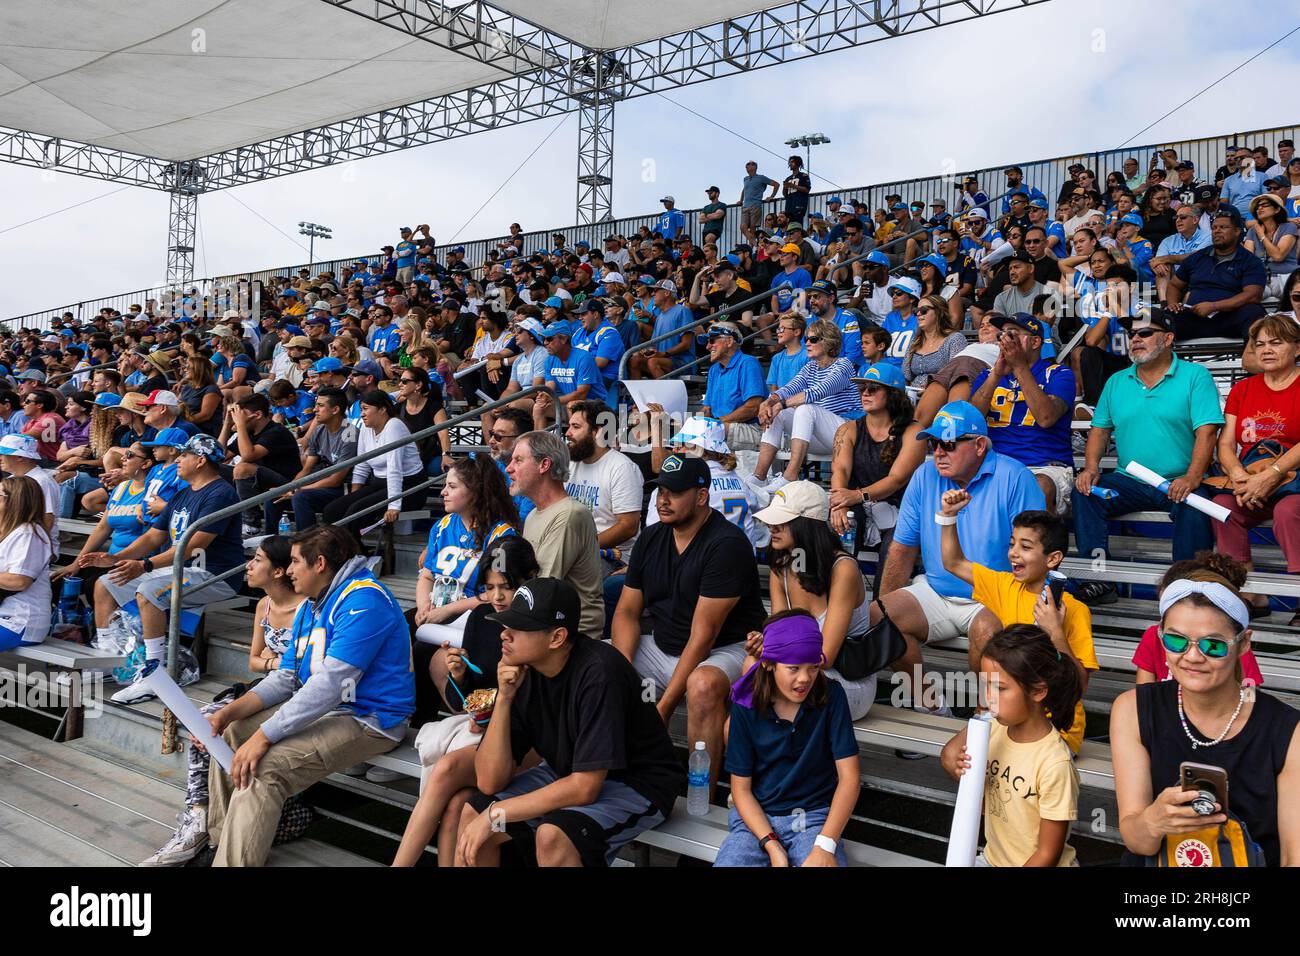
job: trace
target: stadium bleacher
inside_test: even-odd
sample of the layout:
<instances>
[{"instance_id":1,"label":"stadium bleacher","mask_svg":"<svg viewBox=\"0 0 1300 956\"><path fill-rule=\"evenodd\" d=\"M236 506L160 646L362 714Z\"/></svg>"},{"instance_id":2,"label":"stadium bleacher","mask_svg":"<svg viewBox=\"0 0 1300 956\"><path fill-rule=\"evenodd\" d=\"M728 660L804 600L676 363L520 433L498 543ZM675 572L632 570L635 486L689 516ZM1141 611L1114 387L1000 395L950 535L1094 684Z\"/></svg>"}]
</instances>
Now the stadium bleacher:
<instances>
[{"instance_id":1,"label":"stadium bleacher","mask_svg":"<svg viewBox=\"0 0 1300 956\"><path fill-rule=\"evenodd\" d=\"M1069 557L1062 567L1072 578L1120 584L1121 601L1093 610L1093 636L1102 670L1094 676L1084 702L1089 717L1087 740L1076 764L1084 791L1073 836L1087 862L1114 863L1122 844L1117 830L1092 828L1084 808L1114 809L1114 780L1108 742L1108 713L1114 697L1132 684L1134 649L1142 631L1158 618L1153 591L1171 561L1167 513L1141 511L1111 521L1112 559ZM889 688L882 683L876 706L854 726L862 757L864 789L849 832L850 862L863 866L931 865L942 860L947 810L955 788L937 773L937 754L964 722L889 706ZM215 324L230 307L255 319L299 266L197 282L194 292L168 298L159 290L141 290L8 320L14 328L51 329L67 311L78 325L105 309L120 311L145 298L163 303L159 313L197 318L201 326ZM1254 565L1245 590L1270 597L1273 612L1256 623L1255 651L1269 691L1293 706L1300 701L1300 641L1289 624L1300 590L1267 524L1254 531ZM337 774L311 792L323 816L383 842L400 835L402 820L413 804L419 765L409 738L403 746L370 762L402 777L386 785ZM88 722L76 706L55 712L62 722L58 737L162 780L184 767L180 753L157 753L156 740L166 724L162 705L154 701L129 707L106 703L101 719ZM204 676L185 692L204 705L233 682L254 679L247 666L252 618L250 600L243 596L206 607L199 647ZM645 834L624 858L639 865L684 857L710 863L726 833L725 812L715 805L704 818L687 815L682 805L668 822ZM428 508L404 512L400 520L419 524L407 533L389 524L366 539L382 555L381 578L406 609L414 604L414 575L427 521L442 511L433 497ZM53 637L43 643L0 654L0 667L91 674L121 663L121 655ZM1118 167L1124 155L1145 155L1151 149L1128 149L1022 164L1027 179L1053 200L1076 160L1100 172ZM1238 346L1224 339L1179 345L1179 355L1208 367L1223 394L1243 376ZM951 181L931 178L839 192L847 203L860 198L873 210L892 192L907 202L951 190ZM453 454L489 454L472 404L449 398L450 428ZM1211 170L1229 139L1271 143L1289 129L1173 144L1180 154ZM582 239L597 248L604 233L632 235L655 217L639 217L601 226L562 229L569 249ZM927 665L945 674L966 670L966 640L955 638L926 647ZM95 524L74 519L60 521L65 556L74 553ZM684 376L690 411L702 405L705 358ZM480 274L496 239L464 244L467 259ZM809 478L829 486L828 458L812 454L804 468ZM523 255L544 246L556 229L525 234ZM669 728L680 751L687 747L684 714L679 712ZM350 259L313 265L314 274L342 274ZM718 253L738 242L733 208ZM857 556L869 580L877 555L866 550ZM921 761L899 761L892 755L899 750L925 755ZM999 170L984 170L980 181L990 183ZM813 208L823 208L827 196L813 196ZM846 283L840 297L847 303L854 289ZM717 317L698 314L701 329ZM434 254L444 262L448 247L438 246Z\"/></svg>"}]
</instances>

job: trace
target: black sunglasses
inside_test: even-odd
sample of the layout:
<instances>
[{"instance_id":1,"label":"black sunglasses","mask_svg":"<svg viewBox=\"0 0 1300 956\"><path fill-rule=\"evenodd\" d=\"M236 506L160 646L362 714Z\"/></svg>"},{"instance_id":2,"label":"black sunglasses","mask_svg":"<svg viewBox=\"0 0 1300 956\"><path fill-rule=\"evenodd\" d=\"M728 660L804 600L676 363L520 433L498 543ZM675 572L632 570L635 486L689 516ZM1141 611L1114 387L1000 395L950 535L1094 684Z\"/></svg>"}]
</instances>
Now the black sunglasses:
<instances>
[{"instance_id":1,"label":"black sunglasses","mask_svg":"<svg viewBox=\"0 0 1300 956\"><path fill-rule=\"evenodd\" d=\"M1155 336L1160 330L1149 328L1131 331L1129 335L1133 338L1137 338L1144 339Z\"/></svg>"},{"instance_id":2,"label":"black sunglasses","mask_svg":"<svg viewBox=\"0 0 1300 956\"><path fill-rule=\"evenodd\" d=\"M932 438L928 439L929 450L933 452L941 448L946 452L951 453L957 449L958 444L974 440L977 436L965 436L949 441L940 440Z\"/></svg>"},{"instance_id":3,"label":"black sunglasses","mask_svg":"<svg viewBox=\"0 0 1300 956\"><path fill-rule=\"evenodd\" d=\"M822 338L819 336L808 336L805 341L809 344L816 344L821 342Z\"/></svg>"}]
</instances>

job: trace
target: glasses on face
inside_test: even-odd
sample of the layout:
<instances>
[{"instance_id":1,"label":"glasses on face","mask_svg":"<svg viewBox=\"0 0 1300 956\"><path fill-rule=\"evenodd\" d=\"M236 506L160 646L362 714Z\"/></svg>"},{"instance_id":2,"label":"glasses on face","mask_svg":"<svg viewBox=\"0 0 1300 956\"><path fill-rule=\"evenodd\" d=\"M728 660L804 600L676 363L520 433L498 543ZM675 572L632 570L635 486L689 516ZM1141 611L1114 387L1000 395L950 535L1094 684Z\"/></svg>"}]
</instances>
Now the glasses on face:
<instances>
[{"instance_id":1,"label":"glasses on face","mask_svg":"<svg viewBox=\"0 0 1300 956\"><path fill-rule=\"evenodd\" d=\"M411 378L403 378L399 380L401 384L417 384L418 380Z\"/></svg>"},{"instance_id":2,"label":"glasses on face","mask_svg":"<svg viewBox=\"0 0 1300 956\"><path fill-rule=\"evenodd\" d=\"M918 314L924 314L933 313L937 310L930 306L922 306L917 310Z\"/></svg>"},{"instance_id":3,"label":"glasses on face","mask_svg":"<svg viewBox=\"0 0 1300 956\"><path fill-rule=\"evenodd\" d=\"M928 445L932 454L940 449L948 453L955 452L959 444L973 440L976 436L964 436L955 440L947 441L932 438L928 439Z\"/></svg>"},{"instance_id":4,"label":"glasses on face","mask_svg":"<svg viewBox=\"0 0 1300 956\"><path fill-rule=\"evenodd\" d=\"M863 390L865 394L873 396L885 392L885 386L872 384L874 385L866 385Z\"/></svg>"},{"instance_id":5,"label":"glasses on face","mask_svg":"<svg viewBox=\"0 0 1300 956\"><path fill-rule=\"evenodd\" d=\"M1145 339L1153 337L1157 334L1157 330L1148 328L1134 331L1130 333L1130 337L1137 339Z\"/></svg>"},{"instance_id":6,"label":"glasses on face","mask_svg":"<svg viewBox=\"0 0 1300 956\"><path fill-rule=\"evenodd\" d=\"M808 336L806 340L807 344L819 344L823 339L819 336Z\"/></svg>"},{"instance_id":7,"label":"glasses on face","mask_svg":"<svg viewBox=\"0 0 1300 956\"><path fill-rule=\"evenodd\" d=\"M1025 239L1025 245L1035 245L1042 244L1044 240L1040 239Z\"/></svg>"},{"instance_id":8,"label":"glasses on face","mask_svg":"<svg viewBox=\"0 0 1300 956\"><path fill-rule=\"evenodd\" d=\"M504 434L493 430L489 432L490 439L500 442L501 441L511 440L517 436L510 434Z\"/></svg>"},{"instance_id":9,"label":"glasses on face","mask_svg":"<svg viewBox=\"0 0 1300 956\"><path fill-rule=\"evenodd\" d=\"M1015 206L1022 206L1026 204L1024 200L1015 199L1010 201L1010 205Z\"/></svg>"},{"instance_id":10,"label":"glasses on face","mask_svg":"<svg viewBox=\"0 0 1300 956\"><path fill-rule=\"evenodd\" d=\"M1240 639L1239 635L1231 640L1209 636L1200 638L1195 642L1198 649L1203 656L1214 659L1222 659L1226 657L1232 645ZM1176 655L1182 655L1188 650L1192 643L1191 639L1185 636L1170 632L1161 632L1161 640L1167 652Z\"/></svg>"}]
</instances>

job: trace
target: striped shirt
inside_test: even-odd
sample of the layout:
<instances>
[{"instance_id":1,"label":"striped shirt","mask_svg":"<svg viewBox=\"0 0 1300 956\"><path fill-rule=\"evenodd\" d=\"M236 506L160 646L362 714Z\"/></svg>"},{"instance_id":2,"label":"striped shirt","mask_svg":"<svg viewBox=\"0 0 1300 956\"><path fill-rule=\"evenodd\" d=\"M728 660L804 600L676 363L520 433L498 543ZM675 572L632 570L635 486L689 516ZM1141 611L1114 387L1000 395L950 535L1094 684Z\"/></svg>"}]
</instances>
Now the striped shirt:
<instances>
[{"instance_id":1,"label":"striped shirt","mask_svg":"<svg viewBox=\"0 0 1300 956\"><path fill-rule=\"evenodd\" d=\"M849 359L840 357L824 368L810 360L787 385L775 392L776 397L787 399L803 391L807 403L818 405L848 420L856 420L864 415L859 390L851 380L857 371Z\"/></svg>"}]
</instances>

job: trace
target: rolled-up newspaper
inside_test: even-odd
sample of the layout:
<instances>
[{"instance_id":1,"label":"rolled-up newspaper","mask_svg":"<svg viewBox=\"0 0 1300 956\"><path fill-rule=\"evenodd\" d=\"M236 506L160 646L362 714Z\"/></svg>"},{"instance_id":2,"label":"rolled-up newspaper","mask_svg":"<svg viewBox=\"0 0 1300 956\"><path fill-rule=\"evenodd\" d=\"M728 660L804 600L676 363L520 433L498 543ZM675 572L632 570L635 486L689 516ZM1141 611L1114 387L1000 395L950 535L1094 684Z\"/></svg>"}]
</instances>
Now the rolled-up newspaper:
<instances>
[{"instance_id":1,"label":"rolled-up newspaper","mask_svg":"<svg viewBox=\"0 0 1300 956\"><path fill-rule=\"evenodd\" d=\"M970 760L970 768L960 777L945 865L949 867L974 867L980 828L992 717L985 713L969 718L966 739L966 752Z\"/></svg>"},{"instance_id":2,"label":"rolled-up newspaper","mask_svg":"<svg viewBox=\"0 0 1300 956\"><path fill-rule=\"evenodd\" d=\"M1167 492L1170 486L1169 480L1136 461L1129 461L1123 469L1131 476L1152 486L1163 492ZM1228 509L1200 495L1192 493L1184 500L1187 505L1221 522L1226 522L1231 513Z\"/></svg>"}]
</instances>

